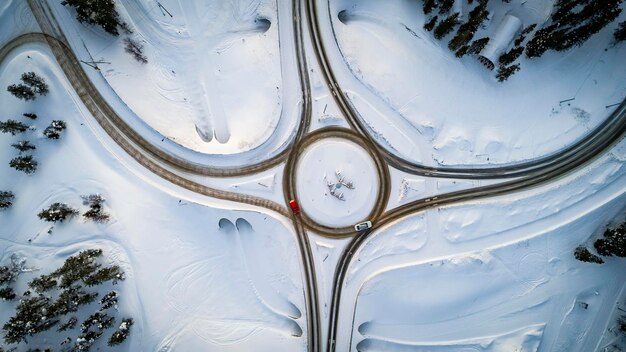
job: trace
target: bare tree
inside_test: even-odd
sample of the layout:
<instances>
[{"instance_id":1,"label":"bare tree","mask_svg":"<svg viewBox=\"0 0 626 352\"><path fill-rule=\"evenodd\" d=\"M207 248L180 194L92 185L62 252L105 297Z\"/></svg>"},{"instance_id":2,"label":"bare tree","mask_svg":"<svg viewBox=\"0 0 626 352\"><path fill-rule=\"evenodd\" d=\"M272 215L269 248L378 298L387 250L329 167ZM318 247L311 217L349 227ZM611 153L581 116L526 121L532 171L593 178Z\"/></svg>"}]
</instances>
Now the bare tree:
<instances>
[{"instance_id":1,"label":"bare tree","mask_svg":"<svg viewBox=\"0 0 626 352\"><path fill-rule=\"evenodd\" d=\"M134 40L130 38L126 38L124 39L125 47L125 51L130 54L139 62L144 64L148 62L147 58L143 53L143 45Z\"/></svg>"}]
</instances>

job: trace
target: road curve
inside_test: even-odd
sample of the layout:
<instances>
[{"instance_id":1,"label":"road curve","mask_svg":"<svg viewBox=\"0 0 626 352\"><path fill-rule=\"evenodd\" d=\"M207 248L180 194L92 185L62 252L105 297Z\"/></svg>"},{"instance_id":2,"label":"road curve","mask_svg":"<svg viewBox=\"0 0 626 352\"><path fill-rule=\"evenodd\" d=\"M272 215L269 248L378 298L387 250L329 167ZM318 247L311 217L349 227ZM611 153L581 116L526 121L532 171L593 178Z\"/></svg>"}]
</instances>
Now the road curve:
<instances>
[{"instance_id":1,"label":"road curve","mask_svg":"<svg viewBox=\"0 0 626 352\"><path fill-rule=\"evenodd\" d=\"M204 176L217 177L232 177L248 175L270 169L285 161L290 151L290 146L308 131L310 124L310 113L311 105L309 80L301 35L296 35L296 52L303 105L300 116L300 120L295 135L283 148L279 153L272 157L253 164L233 168L225 167L216 167L189 161L168 152L149 142L120 117L100 94L86 74L71 49L47 2L39 0L28 0L29 5L43 33L47 34L56 39L66 50L62 53L57 51L54 55L63 55L77 68L76 72L79 83L83 88L89 91L95 104L117 128L146 153L159 160L177 169L185 172ZM298 25L294 20L294 28L298 34Z\"/></svg>"},{"instance_id":2,"label":"road curve","mask_svg":"<svg viewBox=\"0 0 626 352\"><path fill-rule=\"evenodd\" d=\"M548 183L572 173L593 161L622 139L626 133L626 102L621 104L617 110L621 118L612 123L605 133L598 135L594 142L589 144L582 154L568 154L567 158L561 159L557 165L551 164L518 179L502 182L497 184L443 194L414 201L393 209L383 214L374 228L381 228L412 214L429 209L485 198L497 196L525 190ZM360 235L353 237L341 256L336 269L333 284L333 292L331 302L327 351L333 352L337 336L338 316L341 294L347 270L354 255L372 234L373 228Z\"/></svg>"},{"instance_id":3,"label":"road curve","mask_svg":"<svg viewBox=\"0 0 626 352\"><path fill-rule=\"evenodd\" d=\"M608 116L603 124L599 126L572 144L554 153L538 158L523 162L507 165L492 167L473 167L469 168L457 167L430 167L401 158L386 148L370 135L367 127L349 98L343 92L329 62L319 24L319 13L316 0L306 0L307 17L315 53L324 77L336 103L352 128L376 145L379 152L387 161L389 165L397 169L411 174L424 176L463 179L496 179L513 178L528 175L532 173L541 173L543 168L562 163L562 159L568 157L572 154L578 154L583 153L588 144L593 143L601 134L606 133L604 126L615 122L625 117L618 109Z\"/></svg>"}]
</instances>

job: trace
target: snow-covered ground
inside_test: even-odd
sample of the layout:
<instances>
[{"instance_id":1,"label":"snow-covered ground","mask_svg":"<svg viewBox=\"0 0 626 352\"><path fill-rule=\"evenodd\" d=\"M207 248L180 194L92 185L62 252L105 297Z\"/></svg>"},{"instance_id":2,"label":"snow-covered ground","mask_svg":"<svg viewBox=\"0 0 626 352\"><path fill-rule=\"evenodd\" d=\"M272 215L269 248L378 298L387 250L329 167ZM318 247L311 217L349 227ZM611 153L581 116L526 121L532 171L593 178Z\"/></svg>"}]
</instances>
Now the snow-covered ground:
<instances>
[{"instance_id":1,"label":"snow-covered ground","mask_svg":"<svg viewBox=\"0 0 626 352\"><path fill-rule=\"evenodd\" d=\"M36 71L50 86L50 95L25 103L0 89L1 120L16 119L34 126L18 137L0 133L0 190L12 190L16 196L14 207L0 213L0 266L16 251L40 269L54 268L69 255L86 248L103 248L106 260L121 265L128 277L120 286L120 313L135 318L130 339L116 351L303 351L307 349L307 321L302 264L291 219L255 207L208 198L170 184L140 166L107 136L79 101L45 44L27 44L15 50L0 64L0 88L17 81L23 71ZM573 251L580 244L588 245L609 224L626 220L626 141L621 141L611 152L573 174L528 191L421 212L377 230L354 255L341 298L337 351L541 351L597 351L611 342L617 302L626 302L624 259L606 257L603 266L575 261ZM604 51L614 26L610 26L580 48L523 63L523 70L501 85L473 59L456 60L445 46L422 31L421 3L404 0L318 1L322 9L330 7L330 17L322 16L324 38L339 81L380 142L404 157L430 165L504 164L541 156L564 147L596 126L626 94L626 67L620 60L625 52L624 45ZM141 65L124 52L122 40L75 21L73 12L56 1L49 1L79 59L111 62L87 72L102 95L124 119L150 141L183 158L217 167L244 165L275 155L293 136L302 108L294 50L292 2L263 0L195 1L179 0L118 0L120 15L134 30L133 38L143 43L150 63ZM380 182L372 158L360 145L332 137L299 151L296 188L302 211L318 223L333 227L354 225L371 211ZM325 341L335 266L350 238L332 239L308 233L316 271L323 346ZM387 210L418 199L495 182L425 178L390 169L391 193ZM284 163L258 174L220 179L180 174L197 183L283 203ZM35 214L57 200L85 210L80 195L102 193L112 221L99 225L79 218L53 226L38 219ZM326 86L308 40L305 44L313 99L311 129L347 125ZM7 0L0 4L0 43L38 29L24 0ZM18 153L10 144L30 139L40 168L28 176L7 166ZM58 142L45 139L41 131L55 118L69 124ZM37 121L21 117L24 112L38 113ZM0 302L2 313L11 304ZM494 24L504 14L495 13ZM173 16L162 12L161 3ZM9 317L1 314L0 325Z\"/></svg>"},{"instance_id":2,"label":"snow-covered ground","mask_svg":"<svg viewBox=\"0 0 626 352\"><path fill-rule=\"evenodd\" d=\"M606 330L614 325L617 304L626 300L626 275L623 258L610 258L602 265L579 262L573 256L574 249L581 244L588 244L607 227L626 220L626 141L622 141L615 149L590 166L555 183L521 193L437 209L418 214L380 230L360 250L350 268L342 300L349 302L342 306L340 336L350 336L337 348L365 351L598 351L603 337L610 342L614 333ZM354 329L349 325L354 314Z\"/></svg>"},{"instance_id":3,"label":"snow-covered ground","mask_svg":"<svg viewBox=\"0 0 626 352\"><path fill-rule=\"evenodd\" d=\"M522 70L502 84L473 57L456 58L446 45L451 35L438 42L422 28L426 20L419 2L404 0L379 1L373 0L355 0L319 1L325 43L338 80L380 143L405 158L428 165L453 165L458 166L511 163L543 156L563 148L581 137L600 124L613 109L605 106L621 102L626 95L626 67L623 63L626 46L609 47L613 32L618 22L626 19L626 10L617 20L581 46L563 53L550 52L539 59L522 59ZM504 13L503 4L492 0L488 8L493 15L487 29L477 32L476 39L496 28ZM571 98L576 100L560 104L559 102ZM513 0L510 7L523 1Z\"/></svg>"},{"instance_id":4,"label":"snow-covered ground","mask_svg":"<svg viewBox=\"0 0 626 352\"><path fill-rule=\"evenodd\" d=\"M16 82L23 70L31 70L42 76L50 86L50 94L33 102L21 102L4 90L0 95L3 117L10 117L34 125L33 129L17 136L0 134L0 188L13 191L16 196L14 207L1 213L0 258L5 262L13 251L34 259L35 267L52 269L63 258L82 248L103 247L106 257L122 266L129 278L120 285L121 310L136 319L130 339L117 350L175 351L184 350L226 351L287 349L291 351L304 350L306 343L306 320L300 266L294 234L288 221L257 209L237 204L231 204L200 196L171 185L144 170L111 141L80 104L47 48L42 45L30 44L13 51L0 66L0 87ZM49 235L50 225L36 218L37 212L54 202L64 202L82 209L80 195L101 193L112 216L111 222L100 225L78 219L55 226ZM40 167L34 175L27 175L9 168L8 163L18 152L9 145L23 139L31 140L38 148L34 153ZM69 125L59 141L46 140L41 131L53 119L62 119ZM39 117L34 122L20 116L25 112L36 112ZM3 314L0 323L9 317Z\"/></svg>"},{"instance_id":5,"label":"snow-covered ground","mask_svg":"<svg viewBox=\"0 0 626 352\"><path fill-rule=\"evenodd\" d=\"M154 130L152 139L156 141L166 137L168 142L205 154L215 155L236 154L241 156L240 163L249 163L250 159L264 158L274 153L291 138L298 121L301 97L296 63L290 5L286 3L279 7L276 2L264 0L246 1L213 1L209 2L135 0L117 3L122 20L128 23L134 33L130 35L121 32L120 37L113 37L97 27L80 24L74 18L74 11L56 2L50 2L74 50L86 61L103 61L108 63L99 64L100 72L89 69L93 80L100 87L109 86L114 90L107 101L122 100L127 111L120 107L121 114L132 126L145 124ZM148 64L137 63L125 50L123 40L126 36L143 44ZM186 152L171 146L162 144L180 154ZM171 17L159 7L158 3L171 13ZM280 18L288 25L279 26Z\"/></svg>"},{"instance_id":6,"label":"snow-covered ground","mask_svg":"<svg viewBox=\"0 0 626 352\"><path fill-rule=\"evenodd\" d=\"M303 151L299 159L296 171L296 184L300 205L309 217L318 223L329 226L350 226L364 219L373 209L376 199L375 194L379 186L379 182L374 162L364 149L349 141L335 138L331 138L316 142Z\"/></svg>"}]
</instances>

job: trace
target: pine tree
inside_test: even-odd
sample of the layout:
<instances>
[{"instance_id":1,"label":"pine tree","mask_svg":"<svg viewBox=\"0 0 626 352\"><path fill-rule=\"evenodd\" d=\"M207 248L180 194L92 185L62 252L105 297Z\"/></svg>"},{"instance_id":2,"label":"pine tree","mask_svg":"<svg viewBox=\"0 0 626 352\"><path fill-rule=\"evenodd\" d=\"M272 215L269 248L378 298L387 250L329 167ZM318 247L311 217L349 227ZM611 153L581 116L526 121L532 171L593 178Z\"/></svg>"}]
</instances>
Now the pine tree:
<instances>
[{"instance_id":1,"label":"pine tree","mask_svg":"<svg viewBox=\"0 0 626 352\"><path fill-rule=\"evenodd\" d=\"M12 288L10 287L0 288L0 299L5 300L12 300L16 298L16 294Z\"/></svg>"},{"instance_id":2,"label":"pine tree","mask_svg":"<svg viewBox=\"0 0 626 352\"><path fill-rule=\"evenodd\" d=\"M604 260L598 256L590 252L587 248L583 246L578 246L580 247L577 247L574 253L576 259L580 261L592 263L603 264Z\"/></svg>"},{"instance_id":3,"label":"pine tree","mask_svg":"<svg viewBox=\"0 0 626 352\"><path fill-rule=\"evenodd\" d=\"M472 10L469 15L468 21L462 24L457 31L456 35L451 39L448 45L449 49L453 51L457 50L461 47L467 45L473 38L475 33L478 29L481 24L487 19L489 13L486 9L486 2L481 3Z\"/></svg>"},{"instance_id":4,"label":"pine tree","mask_svg":"<svg viewBox=\"0 0 626 352\"><path fill-rule=\"evenodd\" d=\"M35 93L33 89L23 84L12 84L7 87L7 91L11 93L11 94L20 99L28 101L36 99Z\"/></svg>"},{"instance_id":5,"label":"pine tree","mask_svg":"<svg viewBox=\"0 0 626 352\"><path fill-rule=\"evenodd\" d=\"M118 302L118 293L115 291L111 291L106 294L103 297L100 301L101 307L100 309L101 311L117 306Z\"/></svg>"},{"instance_id":6,"label":"pine tree","mask_svg":"<svg viewBox=\"0 0 626 352\"><path fill-rule=\"evenodd\" d=\"M14 199L14 194L10 191L0 191L0 209L6 209L12 206Z\"/></svg>"},{"instance_id":7,"label":"pine tree","mask_svg":"<svg viewBox=\"0 0 626 352\"><path fill-rule=\"evenodd\" d=\"M515 60L521 56L525 48L521 47L515 47L503 54L499 57L499 63L504 66L512 64Z\"/></svg>"},{"instance_id":8,"label":"pine tree","mask_svg":"<svg viewBox=\"0 0 626 352\"><path fill-rule=\"evenodd\" d=\"M38 163L34 159L32 155L26 155L24 156L19 156L14 158L9 162L9 166L19 171L21 171L27 174L33 174L37 169Z\"/></svg>"},{"instance_id":9,"label":"pine tree","mask_svg":"<svg viewBox=\"0 0 626 352\"><path fill-rule=\"evenodd\" d=\"M611 256L626 257L626 224L622 224L621 226L615 229L608 229L603 233L603 238L599 239L594 242L594 246L596 250L600 255L605 256Z\"/></svg>"},{"instance_id":10,"label":"pine tree","mask_svg":"<svg viewBox=\"0 0 626 352\"><path fill-rule=\"evenodd\" d=\"M102 256L102 250L98 249L96 250L90 249L88 250L82 251L78 254L70 257L64 262L63 266L51 274L56 277L60 277L61 281L59 285L62 288L68 287L78 281L82 281L90 275L98 270L101 266L96 259Z\"/></svg>"},{"instance_id":11,"label":"pine tree","mask_svg":"<svg viewBox=\"0 0 626 352\"><path fill-rule=\"evenodd\" d=\"M64 121L60 120L53 120L49 126L44 129L43 134L49 139L53 139L55 140L60 138L60 133L64 130L66 129L66 124Z\"/></svg>"},{"instance_id":12,"label":"pine tree","mask_svg":"<svg viewBox=\"0 0 626 352\"><path fill-rule=\"evenodd\" d=\"M454 13L442 21L435 27L434 32L434 36L436 39L440 39L444 37L451 32L458 23L459 13Z\"/></svg>"},{"instance_id":13,"label":"pine tree","mask_svg":"<svg viewBox=\"0 0 626 352\"><path fill-rule=\"evenodd\" d=\"M50 308L50 298L43 296L36 296L31 298L22 299L16 310L15 316L11 317L7 323L2 327L5 332L4 339L6 343L11 344L18 343L22 341L27 342L27 337L48 330L60 321L47 313Z\"/></svg>"},{"instance_id":14,"label":"pine tree","mask_svg":"<svg viewBox=\"0 0 626 352\"><path fill-rule=\"evenodd\" d=\"M490 40L487 36L482 38L478 39L473 42L472 43L467 51L467 54L472 55L477 55L482 51L489 41Z\"/></svg>"},{"instance_id":15,"label":"pine tree","mask_svg":"<svg viewBox=\"0 0 626 352\"><path fill-rule=\"evenodd\" d=\"M35 150L36 148L37 147L30 142L30 141L25 140L14 144L12 144L12 146L21 152L25 152L31 150Z\"/></svg>"},{"instance_id":16,"label":"pine tree","mask_svg":"<svg viewBox=\"0 0 626 352\"><path fill-rule=\"evenodd\" d=\"M102 27L107 32L115 36L120 35L116 27L120 25L119 16L116 10L113 0L67 0L66 3L75 8L77 13L77 18L80 23L85 22L89 24L96 24Z\"/></svg>"},{"instance_id":17,"label":"pine tree","mask_svg":"<svg viewBox=\"0 0 626 352\"><path fill-rule=\"evenodd\" d=\"M454 4L455 0L439 0L439 12L440 14L444 14L448 13Z\"/></svg>"},{"instance_id":18,"label":"pine tree","mask_svg":"<svg viewBox=\"0 0 626 352\"><path fill-rule=\"evenodd\" d=\"M108 344L111 347L120 344L125 341L128 336L130 332L130 329L134 322L132 318L125 318L122 322L117 330L113 333L109 339Z\"/></svg>"},{"instance_id":19,"label":"pine tree","mask_svg":"<svg viewBox=\"0 0 626 352\"><path fill-rule=\"evenodd\" d=\"M616 30L615 29L614 35L615 43L619 43L620 42L626 40L626 21L622 22L621 22Z\"/></svg>"},{"instance_id":20,"label":"pine tree","mask_svg":"<svg viewBox=\"0 0 626 352\"><path fill-rule=\"evenodd\" d=\"M516 65L506 66L500 66L497 73L496 77L500 83L506 80L520 69L520 65L518 64L514 64Z\"/></svg>"},{"instance_id":21,"label":"pine tree","mask_svg":"<svg viewBox=\"0 0 626 352\"><path fill-rule=\"evenodd\" d=\"M31 281L28 285L33 290L38 293L43 293L57 287L57 282L52 275L41 275Z\"/></svg>"},{"instance_id":22,"label":"pine tree","mask_svg":"<svg viewBox=\"0 0 626 352\"><path fill-rule=\"evenodd\" d=\"M434 16L424 25L424 29L428 31L432 31L432 30L435 26L437 22L438 18L438 16Z\"/></svg>"},{"instance_id":23,"label":"pine tree","mask_svg":"<svg viewBox=\"0 0 626 352\"><path fill-rule=\"evenodd\" d=\"M117 265L113 265L108 267L102 268L93 274L85 278L83 281L87 286L96 286L108 281L112 281L114 285L119 281L125 280L125 277L123 276L123 272Z\"/></svg>"},{"instance_id":24,"label":"pine tree","mask_svg":"<svg viewBox=\"0 0 626 352\"><path fill-rule=\"evenodd\" d=\"M25 85L30 86L36 94L41 95L47 95L48 91L48 86L45 82L43 78L37 75L33 72L27 72L22 74L21 79Z\"/></svg>"},{"instance_id":25,"label":"pine tree","mask_svg":"<svg viewBox=\"0 0 626 352\"><path fill-rule=\"evenodd\" d=\"M21 122L10 119L6 121L0 121L0 130L4 133L11 133L11 135L15 135L19 133L23 133L29 129L29 126Z\"/></svg>"},{"instance_id":26,"label":"pine tree","mask_svg":"<svg viewBox=\"0 0 626 352\"><path fill-rule=\"evenodd\" d=\"M37 215L41 219L50 222L62 222L67 219L74 217L78 214L78 210L75 209L63 203L56 202L52 204L49 208L43 210Z\"/></svg>"},{"instance_id":27,"label":"pine tree","mask_svg":"<svg viewBox=\"0 0 626 352\"><path fill-rule=\"evenodd\" d=\"M427 15L431 13L437 6L437 0L424 0L423 7L423 11L425 15Z\"/></svg>"},{"instance_id":28,"label":"pine tree","mask_svg":"<svg viewBox=\"0 0 626 352\"><path fill-rule=\"evenodd\" d=\"M56 301L50 306L49 311L51 315L59 316L78 311L81 306L89 304L95 301L98 293L86 291L81 285L71 285L63 290Z\"/></svg>"}]
</instances>

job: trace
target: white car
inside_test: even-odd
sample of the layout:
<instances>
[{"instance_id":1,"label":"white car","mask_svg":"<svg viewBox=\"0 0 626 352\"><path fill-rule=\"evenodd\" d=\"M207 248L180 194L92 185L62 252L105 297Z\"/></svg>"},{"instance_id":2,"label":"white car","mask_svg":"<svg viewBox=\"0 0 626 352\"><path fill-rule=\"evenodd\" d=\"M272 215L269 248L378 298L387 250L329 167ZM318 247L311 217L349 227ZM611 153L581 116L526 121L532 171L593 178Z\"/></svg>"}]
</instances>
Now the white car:
<instances>
[{"instance_id":1,"label":"white car","mask_svg":"<svg viewBox=\"0 0 626 352\"><path fill-rule=\"evenodd\" d=\"M370 221L364 221L366 222L362 222L355 225L354 228L357 231L363 231L371 228L372 226L372 222Z\"/></svg>"}]
</instances>

